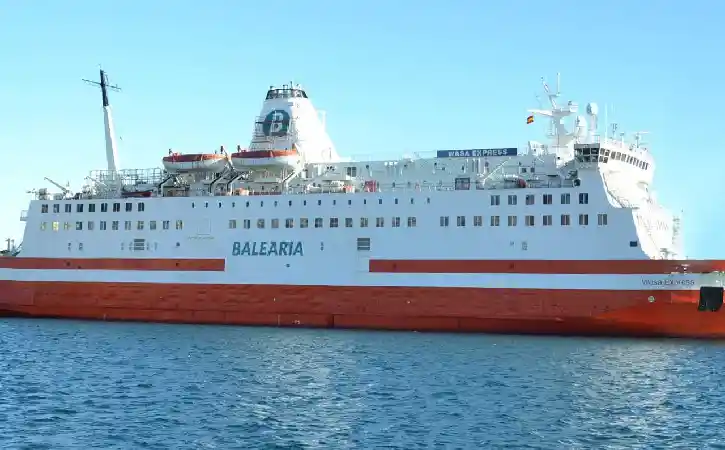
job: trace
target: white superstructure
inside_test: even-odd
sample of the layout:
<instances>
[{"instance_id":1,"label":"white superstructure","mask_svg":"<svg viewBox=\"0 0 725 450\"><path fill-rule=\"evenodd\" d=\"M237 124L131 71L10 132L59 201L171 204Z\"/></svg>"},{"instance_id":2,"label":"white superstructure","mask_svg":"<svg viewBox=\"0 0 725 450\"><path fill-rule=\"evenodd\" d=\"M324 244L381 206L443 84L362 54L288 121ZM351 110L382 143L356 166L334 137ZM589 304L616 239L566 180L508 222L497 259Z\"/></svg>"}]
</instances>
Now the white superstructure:
<instances>
[{"instance_id":1,"label":"white superstructure","mask_svg":"<svg viewBox=\"0 0 725 450\"><path fill-rule=\"evenodd\" d=\"M632 143L604 137L598 131L599 111L595 103L588 104L583 113L573 101L560 106L544 82L551 108L530 111L551 121L548 143L530 142L523 148L440 150L433 154L373 161L343 161L337 153L314 106L301 86L291 84L269 89L249 147L228 155L224 149L192 155L164 154L164 169L119 170L115 167L92 173L78 193L53 195L42 189L23 216L26 223L22 256L110 258L221 257L272 252L276 258L229 258L243 276L263 283L312 281L321 283L362 282L356 274L371 254L378 258L521 259L677 259L683 254L679 242L679 221L658 204L651 187L655 160L638 135ZM564 122L568 117L574 123L568 130ZM108 183L118 177L122 183Z\"/></svg>"}]
</instances>

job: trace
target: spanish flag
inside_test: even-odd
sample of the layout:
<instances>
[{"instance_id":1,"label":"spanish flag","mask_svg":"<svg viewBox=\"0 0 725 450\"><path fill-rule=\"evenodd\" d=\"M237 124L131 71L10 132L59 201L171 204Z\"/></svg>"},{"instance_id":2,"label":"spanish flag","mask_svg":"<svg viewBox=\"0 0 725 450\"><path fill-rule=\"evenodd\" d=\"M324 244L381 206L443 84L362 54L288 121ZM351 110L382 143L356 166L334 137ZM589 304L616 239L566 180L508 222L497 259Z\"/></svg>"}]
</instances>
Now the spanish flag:
<instances>
[{"instance_id":1,"label":"spanish flag","mask_svg":"<svg viewBox=\"0 0 725 450\"><path fill-rule=\"evenodd\" d=\"M527 117L526 123L528 124L532 124L534 121L534 117L535 116L531 115Z\"/></svg>"}]
</instances>

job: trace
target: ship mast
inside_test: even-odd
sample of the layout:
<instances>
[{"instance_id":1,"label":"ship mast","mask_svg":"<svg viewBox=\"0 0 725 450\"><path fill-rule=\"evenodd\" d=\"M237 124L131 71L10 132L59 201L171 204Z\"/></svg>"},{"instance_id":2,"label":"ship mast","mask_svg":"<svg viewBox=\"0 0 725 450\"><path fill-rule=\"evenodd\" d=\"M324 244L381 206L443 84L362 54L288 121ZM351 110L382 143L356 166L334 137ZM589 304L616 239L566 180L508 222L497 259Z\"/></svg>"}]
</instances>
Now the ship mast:
<instances>
[{"instance_id":1,"label":"ship mast","mask_svg":"<svg viewBox=\"0 0 725 450\"><path fill-rule=\"evenodd\" d=\"M109 85L107 76L104 70L100 69L100 82L83 79L87 83L96 86L100 86L102 95L102 104L104 111L105 141L106 147L106 155L109 174L112 178L117 178L118 166L118 159L112 115L108 97L108 90L120 91L120 87L113 85Z\"/></svg>"}]
</instances>

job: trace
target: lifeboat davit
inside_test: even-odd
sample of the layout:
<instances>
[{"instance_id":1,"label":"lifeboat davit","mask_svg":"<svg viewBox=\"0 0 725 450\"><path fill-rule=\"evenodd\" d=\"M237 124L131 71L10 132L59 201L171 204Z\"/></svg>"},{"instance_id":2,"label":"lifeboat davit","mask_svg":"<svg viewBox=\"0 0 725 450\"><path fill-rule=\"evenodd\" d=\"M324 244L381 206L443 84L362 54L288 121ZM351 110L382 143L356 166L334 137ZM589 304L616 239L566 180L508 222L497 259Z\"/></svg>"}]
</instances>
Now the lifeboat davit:
<instances>
[{"instance_id":1,"label":"lifeboat davit","mask_svg":"<svg viewBox=\"0 0 725 450\"><path fill-rule=\"evenodd\" d=\"M294 146L291 150L252 150L240 151L231 154L231 162L233 167L238 170L263 169L272 170L291 169L297 167L301 160L301 156Z\"/></svg>"},{"instance_id":2,"label":"lifeboat davit","mask_svg":"<svg viewBox=\"0 0 725 450\"><path fill-rule=\"evenodd\" d=\"M195 154L179 154L175 153L163 158L163 165L166 170L171 173L209 172L222 172L227 165L229 160L226 154L209 154L205 153Z\"/></svg>"}]
</instances>

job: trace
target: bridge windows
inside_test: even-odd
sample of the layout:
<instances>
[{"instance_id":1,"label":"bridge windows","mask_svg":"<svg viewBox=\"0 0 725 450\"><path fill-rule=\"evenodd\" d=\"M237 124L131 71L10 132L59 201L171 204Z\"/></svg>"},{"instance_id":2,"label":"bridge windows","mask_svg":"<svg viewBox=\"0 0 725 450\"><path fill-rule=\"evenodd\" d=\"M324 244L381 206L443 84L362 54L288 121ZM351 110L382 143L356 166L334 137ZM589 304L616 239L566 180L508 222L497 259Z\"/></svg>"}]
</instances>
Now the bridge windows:
<instances>
[{"instance_id":1,"label":"bridge windows","mask_svg":"<svg viewBox=\"0 0 725 450\"><path fill-rule=\"evenodd\" d=\"M517 205L517 195L508 195L508 205Z\"/></svg>"},{"instance_id":2,"label":"bridge windows","mask_svg":"<svg viewBox=\"0 0 725 450\"><path fill-rule=\"evenodd\" d=\"M94 222L92 221L88 221L87 224L87 230L92 231L94 230Z\"/></svg>"},{"instance_id":3,"label":"bridge windows","mask_svg":"<svg viewBox=\"0 0 725 450\"><path fill-rule=\"evenodd\" d=\"M76 231L80 231L83 230L83 223L82 221L78 221L75 223L75 227Z\"/></svg>"},{"instance_id":4,"label":"bridge windows","mask_svg":"<svg viewBox=\"0 0 725 450\"><path fill-rule=\"evenodd\" d=\"M563 193L565 194L561 194L561 204L563 205L572 203L571 202L571 195L568 193Z\"/></svg>"},{"instance_id":5,"label":"bridge windows","mask_svg":"<svg viewBox=\"0 0 725 450\"><path fill-rule=\"evenodd\" d=\"M441 216L439 222L440 226L443 227L448 227L449 225L449 217L447 216Z\"/></svg>"},{"instance_id":6,"label":"bridge windows","mask_svg":"<svg viewBox=\"0 0 725 450\"><path fill-rule=\"evenodd\" d=\"M133 204L131 203L125 203L125 211L127 212L131 212L133 209Z\"/></svg>"},{"instance_id":7,"label":"bridge windows","mask_svg":"<svg viewBox=\"0 0 725 450\"><path fill-rule=\"evenodd\" d=\"M262 229L265 228L265 220L263 219L258 219L257 222L257 227L258 229Z\"/></svg>"},{"instance_id":8,"label":"bridge windows","mask_svg":"<svg viewBox=\"0 0 725 450\"><path fill-rule=\"evenodd\" d=\"M490 221L490 226L496 227L500 225L500 217L498 216L491 216Z\"/></svg>"},{"instance_id":9,"label":"bridge windows","mask_svg":"<svg viewBox=\"0 0 725 450\"><path fill-rule=\"evenodd\" d=\"M151 220L149 223L149 229L152 230L156 230L157 228L157 223L155 220ZM236 222L235 220L234 228L236 228Z\"/></svg>"},{"instance_id":10,"label":"bridge windows","mask_svg":"<svg viewBox=\"0 0 725 450\"><path fill-rule=\"evenodd\" d=\"M601 213L597 215L598 219L598 225L601 226L606 226L608 221L607 216L607 214L603 214Z\"/></svg>"},{"instance_id":11,"label":"bridge windows","mask_svg":"<svg viewBox=\"0 0 725 450\"><path fill-rule=\"evenodd\" d=\"M465 227L466 223L465 218L466 220L465 216L457 216L457 226L460 227Z\"/></svg>"},{"instance_id":12,"label":"bridge windows","mask_svg":"<svg viewBox=\"0 0 725 450\"><path fill-rule=\"evenodd\" d=\"M41 207L41 213L48 213L48 204L42 204Z\"/></svg>"},{"instance_id":13,"label":"bridge windows","mask_svg":"<svg viewBox=\"0 0 725 450\"><path fill-rule=\"evenodd\" d=\"M88 212L92 212L91 213L95 212L96 208L96 204L93 203L89 203L88 206Z\"/></svg>"},{"instance_id":14,"label":"bridge windows","mask_svg":"<svg viewBox=\"0 0 725 450\"><path fill-rule=\"evenodd\" d=\"M361 217L360 220L360 227L363 228L369 227L368 226L369 222L367 217Z\"/></svg>"},{"instance_id":15,"label":"bridge windows","mask_svg":"<svg viewBox=\"0 0 725 450\"><path fill-rule=\"evenodd\" d=\"M329 224L330 228L337 228L338 226L338 222L339 222L338 218L334 217L332 218L330 218Z\"/></svg>"},{"instance_id":16,"label":"bridge windows","mask_svg":"<svg viewBox=\"0 0 725 450\"><path fill-rule=\"evenodd\" d=\"M323 219L318 217L319 218L315 218L314 223L314 228L322 228L323 224Z\"/></svg>"},{"instance_id":17,"label":"bridge windows","mask_svg":"<svg viewBox=\"0 0 725 450\"><path fill-rule=\"evenodd\" d=\"M137 221L137 230L141 231L142 230L144 229L144 221Z\"/></svg>"},{"instance_id":18,"label":"bridge windows","mask_svg":"<svg viewBox=\"0 0 725 450\"><path fill-rule=\"evenodd\" d=\"M120 203L113 203L113 212L120 212Z\"/></svg>"},{"instance_id":19,"label":"bridge windows","mask_svg":"<svg viewBox=\"0 0 725 450\"><path fill-rule=\"evenodd\" d=\"M527 215L525 218L525 225L529 227L534 226L535 224L535 219L533 215Z\"/></svg>"},{"instance_id":20,"label":"bridge windows","mask_svg":"<svg viewBox=\"0 0 725 450\"><path fill-rule=\"evenodd\" d=\"M107 229L107 222L105 221L100 221L99 224L99 230L104 231L108 230Z\"/></svg>"},{"instance_id":21,"label":"bridge windows","mask_svg":"<svg viewBox=\"0 0 725 450\"><path fill-rule=\"evenodd\" d=\"M407 220L407 226L410 227L416 227L417 222L416 217L408 217Z\"/></svg>"},{"instance_id":22,"label":"bridge windows","mask_svg":"<svg viewBox=\"0 0 725 450\"><path fill-rule=\"evenodd\" d=\"M294 219L292 218L289 218L285 219L285 228L287 228L289 229L294 227Z\"/></svg>"},{"instance_id":23,"label":"bridge windows","mask_svg":"<svg viewBox=\"0 0 725 450\"><path fill-rule=\"evenodd\" d=\"M101 203L101 207L100 209L102 213L103 213L107 212L108 208L108 204L106 203Z\"/></svg>"},{"instance_id":24,"label":"bridge windows","mask_svg":"<svg viewBox=\"0 0 725 450\"><path fill-rule=\"evenodd\" d=\"M131 221L125 221L124 224L124 230L129 231L132 229L132 225Z\"/></svg>"},{"instance_id":25,"label":"bridge windows","mask_svg":"<svg viewBox=\"0 0 725 450\"><path fill-rule=\"evenodd\" d=\"M481 227L483 224L483 217L479 215L475 215L473 219L473 223L474 227Z\"/></svg>"},{"instance_id":26,"label":"bridge windows","mask_svg":"<svg viewBox=\"0 0 725 450\"><path fill-rule=\"evenodd\" d=\"M382 217L377 217L376 220L376 227L384 227L384 218Z\"/></svg>"},{"instance_id":27,"label":"bridge windows","mask_svg":"<svg viewBox=\"0 0 725 450\"><path fill-rule=\"evenodd\" d=\"M308 228L308 219L306 218L300 218L300 228Z\"/></svg>"},{"instance_id":28,"label":"bridge windows","mask_svg":"<svg viewBox=\"0 0 725 450\"><path fill-rule=\"evenodd\" d=\"M345 218L345 227L348 228L352 228L353 226L353 219L351 218Z\"/></svg>"},{"instance_id":29,"label":"bridge windows","mask_svg":"<svg viewBox=\"0 0 725 450\"><path fill-rule=\"evenodd\" d=\"M532 194L527 194L526 197L525 202L526 200L526 205L534 205L535 201L535 196Z\"/></svg>"},{"instance_id":30,"label":"bridge windows","mask_svg":"<svg viewBox=\"0 0 725 450\"><path fill-rule=\"evenodd\" d=\"M588 193L579 193L579 204L588 204Z\"/></svg>"},{"instance_id":31,"label":"bridge windows","mask_svg":"<svg viewBox=\"0 0 725 450\"><path fill-rule=\"evenodd\" d=\"M398 216L392 218L392 227L400 227L400 217L396 217Z\"/></svg>"},{"instance_id":32,"label":"bridge windows","mask_svg":"<svg viewBox=\"0 0 725 450\"><path fill-rule=\"evenodd\" d=\"M55 221L53 221L52 224L52 231L56 232L59 231L59 222Z\"/></svg>"},{"instance_id":33,"label":"bridge windows","mask_svg":"<svg viewBox=\"0 0 725 450\"><path fill-rule=\"evenodd\" d=\"M169 230L170 228L170 221L168 220L164 220L162 223L162 229L165 230Z\"/></svg>"},{"instance_id":34,"label":"bridge windows","mask_svg":"<svg viewBox=\"0 0 725 450\"><path fill-rule=\"evenodd\" d=\"M569 226L571 221L570 220L570 215L568 214L562 214L560 220L561 218L560 222L561 226Z\"/></svg>"},{"instance_id":35,"label":"bridge windows","mask_svg":"<svg viewBox=\"0 0 725 450\"><path fill-rule=\"evenodd\" d=\"M82 213L84 210L84 204L82 203L78 203L76 206L76 212L78 213Z\"/></svg>"},{"instance_id":36,"label":"bridge windows","mask_svg":"<svg viewBox=\"0 0 725 450\"><path fill-rule=\"evenodd\" d=\"M58 204L53 204L53 213L59 213L60 211L60 205Z\"/></svg>"},{"instance_id":37,"label":"bridge windows","mask_svg":"<svg viewBox=\"0 0 725 450\"><path fill-rule=\"evenodd\" d=\"M543 204L548 205L554 204L553 203L553 196L550 194L543 194Z\"/></svg>"},{"instance_id":38,"label":"bridge windows","mask_svg":"<svg viewBox=\"0 0 725 450\"><path fill-rule=\"evenodd\" d=\"M176 230L183 230L183 220L176 220L176 222L175 226Z\"/></svg>"},{"instance_id":39,"label":"bridge windows","mask_svg":"<svg viewBox=\"0 0 725 450\"><path fill-rule=\"evenodd\" d=\"M517 224L517 216L508 216L507 221L508 219L508 226L511 227L516 226Z\"/></svg>"},{"instance_id":40,"label":"bridge windows","mask_svg":"<svg viewBox=\"0 0 725 450\"><path fill-rule=\"evenodd\" d=\"M119 230L119 221L112 221L112 230L115 231Z\"/></svg>"},{"instance_id":41,"label":"bridge windows","mask_svg":"<svg viewBox=\"0 0 725 450\"><path fill-rule=\"evenodd\" d=\"M71 229L70 223L68 222L64 222L63 227L65 231L67 231Z\"/></svg>"},{"instance_id":42,"label":"bridge windows","mask_svg":"<svg viewBox=\"0 0 725 450\"><path fill-rule=\"evenodd\" d=\"M542 219L542 222L544 226L552 226L553 222L552 217L551 215L544 215Z\"/></svg>"},{"instance_id":43,"label":"bridge windows","mask_svg":"<svg viewBox=\"0 0 725 450\"><path fill-rule=\"evenodd\" d=\"M500 196L498 195L491 195L491 206L496 206L500 205Z\"/></svg>"},{"instance_id":44,"label":"bridge windows","mask_svg":"<svg viewBox=\"0 0 725 450\"><path fill-rule=\"evenodd\" d=\"M145 204L143 202L139 202L137 205L137 211L140 212L144 212L145 210ZM220 206L221 208L221 204L220 202Z\"/></svg>"},{"instance_id":45,"label":"bridge windows","mask_svg":"<svg viewBox=\"0 0 725 450\"><path fill-rule=\"evenodd\" d=\"M46 230L47 222L41 222L40 226L40 230L43 231L45 231Z\"/></svg>"},{"instance_id":46,"label":"bridge windows","mask_svg":"<svg viewBox=\"0 0 725 450\"><path fill-rule=\"evenodd\" d=\"M587 226L588 224L588 214L579 214L579 225L582 226Z\"/></svg>"},{"instance_id":47,"label":"bridge windows","mask_svg":"<svg viewBox=\"0 0 725 450\"><path fill-rule=\"evenodd\" d=\"M276 219L271 219L271 228L275 229L279 228L279 219L274 218Z\"/></svg>"},{"instance_id":48,"label":"bridge windows","mask_svg":"<svg viewBox=\"0 0 725 450\"><path fill-rule=\"evenodd\" d=\"M67 203L69 204L65 204L65 212L67 213L71 213L72 208L71 204Z\"/></svg>"},{"instance_id":49,"label":"bridge windows","mask_svg":"<svg viewBox=\"0 0 725 450\"><path fill-rule=\"evenodd\" d=\"M237 221L233 219L230 219L228 223L229 230L230 229L236 229L237 227Z\"/></svg>"}]
</instances>

